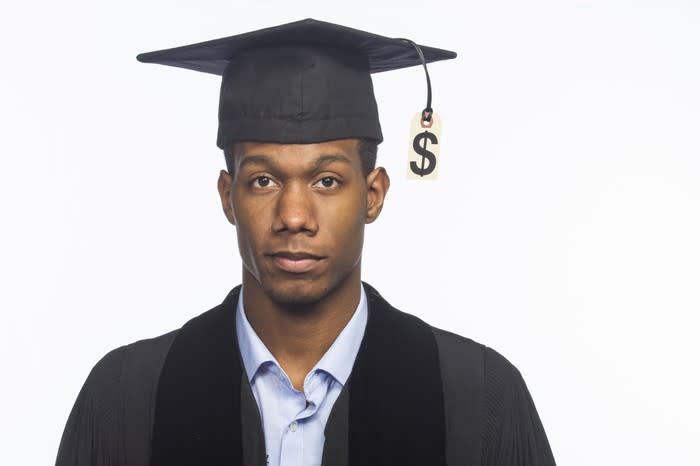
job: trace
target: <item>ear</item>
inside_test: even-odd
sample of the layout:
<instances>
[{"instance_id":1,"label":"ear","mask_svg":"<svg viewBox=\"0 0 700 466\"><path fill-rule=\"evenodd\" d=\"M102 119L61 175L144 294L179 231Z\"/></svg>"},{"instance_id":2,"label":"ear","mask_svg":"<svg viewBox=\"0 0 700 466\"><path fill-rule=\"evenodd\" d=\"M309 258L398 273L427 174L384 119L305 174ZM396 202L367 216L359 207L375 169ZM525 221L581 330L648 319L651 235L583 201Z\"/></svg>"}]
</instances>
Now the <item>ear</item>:
<instances>
[{"instance_id":1,"label":"ear","mask_svg":"<svg viewBox=\"0 0 700 466\"><path fill-rule=\"evenodd\" d=\"M377 167L368 174L366 178L367 188L367 206L366 223L368 224L373 222L379 215L382 209L386 195L390 186L390 180L388 175L383 167Z\"/></svg>"},{"instance_id":2,"label":"ear","mask_svg":"<svg viewBox=\"0 0 700 466\"><path fill-rule=\"evenodd\" d=\"M227 171L222 169L220 172L217 184L218 191L220 196L223 210L226 217L231 224L236 225L232 204L231 194L233 179L231 175Z\"/></svg>"}]
</instances>

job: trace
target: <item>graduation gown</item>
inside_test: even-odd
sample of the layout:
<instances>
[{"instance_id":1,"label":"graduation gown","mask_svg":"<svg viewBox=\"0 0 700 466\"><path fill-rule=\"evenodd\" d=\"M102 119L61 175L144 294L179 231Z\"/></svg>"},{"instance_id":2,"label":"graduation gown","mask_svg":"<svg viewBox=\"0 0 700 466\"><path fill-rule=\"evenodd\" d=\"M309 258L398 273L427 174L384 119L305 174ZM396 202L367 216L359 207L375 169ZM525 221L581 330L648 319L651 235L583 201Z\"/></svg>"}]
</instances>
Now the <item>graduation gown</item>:
<instances>
[{"instance_id":1,"label":"graduation gown","mask_svg":"<svg viewBox=\"0 0 700 466\"><path fill-rule=\"evenodd\" d=\"M323 466L341 466L357 464L427 464L501 466L547 466L555 464L548 442L528 389L518 370L496 351L474 341L427 325L392 308L371 286L364 284L368 299L368 327L350 377L333 408L325 429ZM216 379L204 380L212 370L206 361L223 359L220 347L207 356L217 346L191 330L189 325L152 339L138 341L111 351L95 365L80 392L65 427L55 466L154 466L158 464L215 464L265 466L264 438L257 405L243 370L226 380L226 372L241 359L234 341L231 360L217 370ZM230 292L223 303L191 321L221 336L224 346L235 331L233 316L240 286ZM410 341L425 339L425 334L411 333L412 325L427 329L431 345L412 347ZM207 424L223 425L224 438L237 438L230 449L220 431L208 432ZM376 394L389 388L405 387L384 398ZM180 366L189 364L201 373L182 373ZM209 460L190 455L192 448L202 450ZM231 407L225 406L229 392L235 394ZM389 340L389 346L381 347L371 342ZM372 368L373 360L380 365L381 372ZM203 410L213 413L210 417L200 417ZM433 346L435 358L425 357ZM393 352L399 359L386 359ZM383 442L392 445L382 451ZM226 451L218 452L220 443Z\"/></svg>"}]
</instances>

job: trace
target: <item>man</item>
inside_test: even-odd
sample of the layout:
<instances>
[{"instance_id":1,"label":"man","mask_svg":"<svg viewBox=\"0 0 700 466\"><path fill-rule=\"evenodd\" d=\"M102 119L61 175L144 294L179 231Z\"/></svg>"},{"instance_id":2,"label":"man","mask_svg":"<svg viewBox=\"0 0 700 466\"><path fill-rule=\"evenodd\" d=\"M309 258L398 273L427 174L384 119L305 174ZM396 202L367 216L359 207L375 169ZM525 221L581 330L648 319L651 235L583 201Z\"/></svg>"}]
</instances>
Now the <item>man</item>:
<instances>
[{"instance_id":1,"label":"man","mask_svg":"<svg viewBox=\"0 0 700 466\"><path fill-rule=\"evenodd\" d=\"M225 216L235 226L243 268L242 286L234 288L222 303L169 334L117 348L102 359L91 372L70 415L58 453L57 466L118 465L140 466L213 465L554 465L552 454L529 393L518 371L496 352L470 340L430 326L391 307L372 287L360 281L364 226L379 217L390 182L385 169L375 166L377 144L382 141L370 73L455 57L454 53L312 20L304 21L185 47L141 55L140 60L222 74L218 144L224 151L228 171L222 170L217 184Z\"/></svg>"}]
</instances>

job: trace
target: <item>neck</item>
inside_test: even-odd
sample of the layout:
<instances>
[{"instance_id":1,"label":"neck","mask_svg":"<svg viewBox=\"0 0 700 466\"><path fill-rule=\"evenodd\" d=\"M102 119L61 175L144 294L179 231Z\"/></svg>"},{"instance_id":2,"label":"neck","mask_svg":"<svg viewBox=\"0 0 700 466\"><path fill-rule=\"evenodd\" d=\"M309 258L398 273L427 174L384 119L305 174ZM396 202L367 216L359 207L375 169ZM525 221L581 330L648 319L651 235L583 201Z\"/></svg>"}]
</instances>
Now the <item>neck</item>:
<instances>
[{"instance_id":1,"label":"neck","mask_svg":"<svg viewBox=\"0 0 700 466\"><path fill-rule=\"evenodd\" d=\"M260 286L259 282L244 269L242 293L245 305L246 317L258 336L280 364L296 389L303 391L304 378L323 356L352 317L360 301L360 271L358 266L355 271L329 293L313 303L280 303L271 298Z\"/></svg>"}]
</instances>

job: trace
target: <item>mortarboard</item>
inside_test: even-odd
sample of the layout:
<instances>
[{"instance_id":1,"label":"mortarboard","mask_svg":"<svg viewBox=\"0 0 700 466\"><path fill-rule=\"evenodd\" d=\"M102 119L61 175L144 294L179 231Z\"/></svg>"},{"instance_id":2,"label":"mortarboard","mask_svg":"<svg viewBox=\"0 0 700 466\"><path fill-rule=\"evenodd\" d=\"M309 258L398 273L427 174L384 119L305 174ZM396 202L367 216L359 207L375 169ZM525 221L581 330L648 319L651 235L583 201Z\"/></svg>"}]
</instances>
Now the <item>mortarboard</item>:
<instances>
[{"instance_id":1,"label":"mortarboard","mask_svg":"<svg viewBox=\"0 0 700 466\"><path fill-rule=\"evenodd\" d=\"M136 58L141 62L161 64L222 75L219 108L219 123L217 145L223 149L235 142L246 141L288 143L312 143L345 138L366 138L381 142L382 136L370 74L413 66L456 57L456 53L426 46L418 46L409 40L390 38L330 23L309 19L200 43L141 54ZM430 103L430 85L426 67L428 86Z\"/></svg>"}]
</instances>

